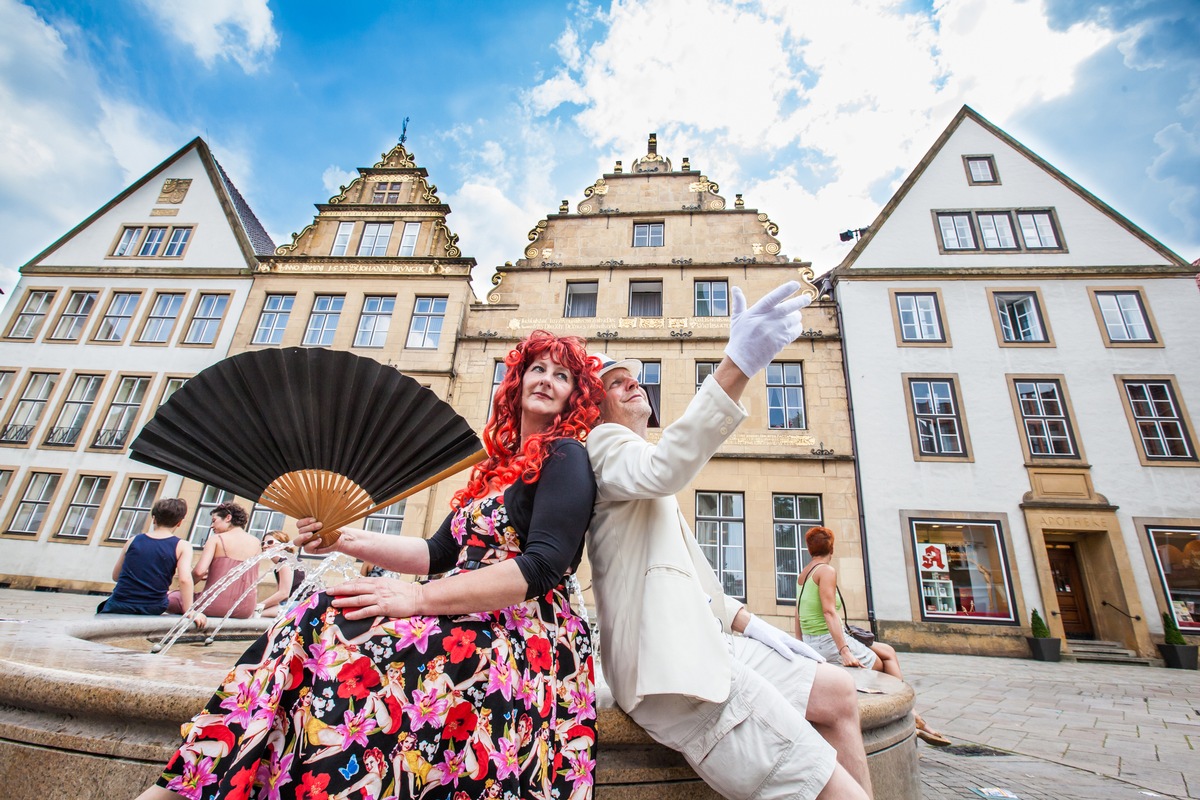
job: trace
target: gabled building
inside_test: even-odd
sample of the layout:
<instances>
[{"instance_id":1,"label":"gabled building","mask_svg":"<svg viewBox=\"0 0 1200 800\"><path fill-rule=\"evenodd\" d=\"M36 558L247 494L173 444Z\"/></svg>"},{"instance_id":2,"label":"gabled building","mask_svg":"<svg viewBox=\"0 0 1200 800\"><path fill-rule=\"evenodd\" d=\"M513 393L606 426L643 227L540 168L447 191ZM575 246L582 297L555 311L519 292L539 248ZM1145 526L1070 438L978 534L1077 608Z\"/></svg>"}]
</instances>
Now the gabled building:
<instances>
[{"instance_id":1,"label":"gabled building","mask_svg":"<svg viewBox=\"0 0 1200 800\"><path fill-rule=\"evenodd\" d=\"M359 168L359 176L326 203L318 204L315 219L286 243L260 259L243 311L233 325L230 354L272 348L300 346L348 350L395 367L453 403L455 339L471 299L470 274L476 260L463 256L445 218L451 212L403 144L397 144L371 167ZM449 494L426 514L430 498L441 487L434 487L367 519L366 527L393 533L427 535L435 531L448 509ZM190 484L184 494L197 504L188 537L199 547L207 536L210 508L232 497L213 486L197 487ZM249 530L259 536L271 529L284 527L283 514L255 504L256 498L240 499L252 511ZM353 413L351 397L347 399L347 413Z\"/></svg>"},{"instance_id":2,"label":"gabled building","mask_svg":"<svg viewBox=\"0 0 1200 800\"><path fill-rule=\"evenodd\" d=\"M195 138L23 266L20 279L0 318L0 581L14 586L44 585L88 590L110 588L112 566L126 540L146 527L150 507L156 498L180 493L180 478L150 469L127 458L127 445L155 408L192 375L226 355L261 256L273 252L273 242L202 139Z\"/></svg>"},{"instance_id":3,"label":"gabled building","mask_svg":"<svg viewBox=\"0 0 1200 800\"><path fill-rule=\"evenodd\" d=\"M1082 651L1085 639L1111 641L1142 656L1153 656L1163 610L1172 613L1183 630L1200 631L1200 478L1196 432L1189 411L1200 406L1200 297L1194 283L1195 268L1019 142L964 106L832 275L843 322L874 614L883 639L928 650L1025 655L1030 612L1037 608L1069 651Z\"/></svg>"},{"instance_id":4,"label":"gabled building","mask_svg":"<svg viewBox=\"0 0 1200 800\"><path fill-rule=\"evenodd\" d=\"M586 189L573 205L567 201L530 229L524 257L500 269L486 303L470 306L459 338L455 360L454 406L478 427L489 413L491 394L503 376L503 358L513 344L537 329L585 337L591 351L641 359L645 368L640 378L658 412L653 425L669 423L681 415L702 381L721 360L728 333L731 287L740 286L751 302L787 280L798 279L812 297L817 294L810 265L783 256L777 228L767 213L746 206L740 194L729 204L715 183L683 159L678 167L658 151L653 133L646 152L625 171L621 162ZM853 463L841 357L841 340L832 303L819 302L804 311L807 330L747 390L742 401L752 413L695 481L679 495L682 508L728 594L745 599L752 610L790 631L795 611L796 578L807 557L802 533L813 524L837 527L844 537L837 554L843 589L853 618L866 618ZM580 585L589 586L585 565Z\"/></svg>"}]
</instances>

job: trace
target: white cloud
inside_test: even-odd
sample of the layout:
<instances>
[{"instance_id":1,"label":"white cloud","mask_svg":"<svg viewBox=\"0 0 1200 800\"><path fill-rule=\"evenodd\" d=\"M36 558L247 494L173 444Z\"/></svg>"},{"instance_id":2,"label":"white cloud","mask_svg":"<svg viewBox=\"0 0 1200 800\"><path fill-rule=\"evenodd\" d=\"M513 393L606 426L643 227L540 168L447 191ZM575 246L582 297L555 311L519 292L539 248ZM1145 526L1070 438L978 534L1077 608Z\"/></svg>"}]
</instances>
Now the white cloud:
<instances>
[{"instance_id":1,"label":"white cloud","mask_svg":"<svg viewBox=\"0 0 1200 800\"><path fill-rule=\"evenodd\" d=\"M200 2L164 2L160 0L141 0L142 6L171 34L190 47L205 66L211 68L219 58L234 61L247 73L254 73L267 63L279 45L279 36L274 27L273 16L266 0L204 0Z\"/></svg>"},{"instance_id":2,"label":"white cloud","mask_svg":"<svg viewBox=\"0 0 1200 800\"><path fill-rule=\"evenodd\" d=\"M1164 184L1164 190L1170 199L1167 207L1184 225L1186 234L1193 239L1200 235L1200 191L1195 182L1195 176L1200 175L1200 137L1184 129L1182 125L1175 123L1161 130L1153 139L1161 151L1148 171L1150 177Z\"/></svg>"},{"instance_id":3,"label":"white cloud","mask_svg":"<svg viewBox=\"0 0 1200 800\"><path fill-rule=\"evenodd\" d=\"M728 0L614 0L598 40L581 49L580 61L541 83L531 94L535 114L569 116L593 145L628 161L643 153L646 132L657 131L660 151L677 162L685 154L731 197L737 191L779 223L785 252L813 261L818 270L835 265L847 248L839 245L836 232L869 223L885 199L871 196L873 189L892 191L964 103L998 123L1029 107L1071 91L1079 65L1111 41L1114 34L1083 23L1058 32L1049 26L1043 0L936 0L931 13L912 12L909 4L879 0L850 0L820 4L767 0L755 4ZM746 175L764 168L773 163L773 174L742 185ZM584 106L573 114L562 107L566 102ZM1022 55L1016 56L1011 43L1020 41Z\"/></svg>"},{"instance_id":4,"label":"white cloud","mask_svg":"<svg viewBox=\"0 0 1200 800\"><path fill-rule=\"evenodd\" d=\"M455 212L447 220L450 229L460 237L460 248L477 259L478 265L473 273L472 287L477 297L483 300L491 286L490 280L496 268L501 268L504 263L520 257L526 244L521 234L545 216L544 207L536 204L522 205L515 202L499 186L468 180L451 196L446 199Z\"/></svg>"},{"instance_id":5,"label":"white cloud","mask_svg":"<svg viewBox=\"0 0 1200 800\"><path fill-rule=\"evenodd\" d=\"M345 170L335 165L329 165L322 174L322 183L327 193L331 196L335 196L339 194L342 187L347 186L358 176L357 170Z\"/></svg>"},{"instance_id":6,"label":"white cloud","mask_svg":"<svg viewBox=\"0 0 1200 800\"><path fill-rule=\"evenodd\" d=\"M11 0L0 0L0 83L0 226L5 232L5 247L0 257L0 287L9 292L17 277L15 270L118 193L126 185L186 142L187 138L174 123L103 90L91 64L73 55L84 48L74 46L82 32L69 27L55 28L30 8Z\"/></svg>"}]
</instances>

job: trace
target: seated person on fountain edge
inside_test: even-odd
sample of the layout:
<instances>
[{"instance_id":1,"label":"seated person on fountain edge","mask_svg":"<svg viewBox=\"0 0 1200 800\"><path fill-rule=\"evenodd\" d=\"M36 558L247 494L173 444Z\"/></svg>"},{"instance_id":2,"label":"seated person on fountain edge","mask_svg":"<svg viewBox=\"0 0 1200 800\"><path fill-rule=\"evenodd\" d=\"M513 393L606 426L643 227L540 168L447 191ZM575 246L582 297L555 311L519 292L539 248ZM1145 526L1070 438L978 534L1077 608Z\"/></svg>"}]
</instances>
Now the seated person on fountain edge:
<instances>
[{"instance_id":1,"label":"seated person on fountain edge","mask_svg":"<svg viewBox=\"0 0 1200 800\"><path fill-rule=\"evenodd\" d=\"M178 579L181 613L188 613L193 603L194 586L191 570L192 549L188 542L178 537L176 532L187 514L187 502L178 498L167 498L156 501L151 509L152 529L147 533L140 533L128 542L115 563L112 574L116 584L111 595L98 609L98 613L160 615L168 611L168 593L173 577ZM198 628L204 628L207 623L205 615L196 613L194 621Z\"/></svg>"}]
</instances>

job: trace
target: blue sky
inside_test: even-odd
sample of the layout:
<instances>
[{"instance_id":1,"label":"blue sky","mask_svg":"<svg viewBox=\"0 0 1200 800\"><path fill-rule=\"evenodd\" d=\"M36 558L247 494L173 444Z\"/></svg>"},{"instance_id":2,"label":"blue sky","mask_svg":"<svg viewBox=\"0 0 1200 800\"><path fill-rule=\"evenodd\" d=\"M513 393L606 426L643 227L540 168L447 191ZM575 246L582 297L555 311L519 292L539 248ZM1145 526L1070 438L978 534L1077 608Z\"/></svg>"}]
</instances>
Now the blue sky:
<instances>
[{"instance_id":1,"label":"blue sky","mask_svg":"<svg viewBox=\"0 0 1200 800\"><path fill-rule=\"evenodd\" d=\"M407 144L453 210L448 222L484 282L496 265L521 257L527 231L568 198L573 206L599 175L644 154L647 133L657 131L660 151L678 163L684 155L731 199L736 192L779 224L785 253L828 270L847 252L836 233L868 223L963 103L970 105L1190 261L1200 257L1200 7L1198 0L838 0L674 0L427 2L191 0L0 0L0 288L9 291L22 264L194 136L203 135L278 244L312 221L314 206L396 143L404 117L410 117Z\"/></svg>"}]
</instances>

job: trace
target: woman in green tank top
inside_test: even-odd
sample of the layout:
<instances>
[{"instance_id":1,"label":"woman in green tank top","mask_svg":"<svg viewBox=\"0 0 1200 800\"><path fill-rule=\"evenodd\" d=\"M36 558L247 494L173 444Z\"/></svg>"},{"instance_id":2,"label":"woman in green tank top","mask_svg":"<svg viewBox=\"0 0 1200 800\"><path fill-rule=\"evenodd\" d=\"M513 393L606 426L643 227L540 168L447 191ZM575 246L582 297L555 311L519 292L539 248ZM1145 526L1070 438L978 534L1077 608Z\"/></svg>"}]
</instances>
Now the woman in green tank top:
<instances>
[{"instance_id":1,"label":"woman in green tank top","mask_svg":"<svg viewBox=\"0 0 1200 800\"><path fill-rule=\"evenodd\" d=\"M796 636L819 652L831 663L881 671L903 681L896 651L891 646L878 642L868 647L849 635L843 621L841 596L837 589L837 571L831 564L834 544L834 531L824 527L813 527L806 532L805 537L811 560L798 577ZM952 743L938 732L928 727L922 717L914 711L917 735L925 741L936 746L945 746Z\"/></svg>"}]
</instances>

